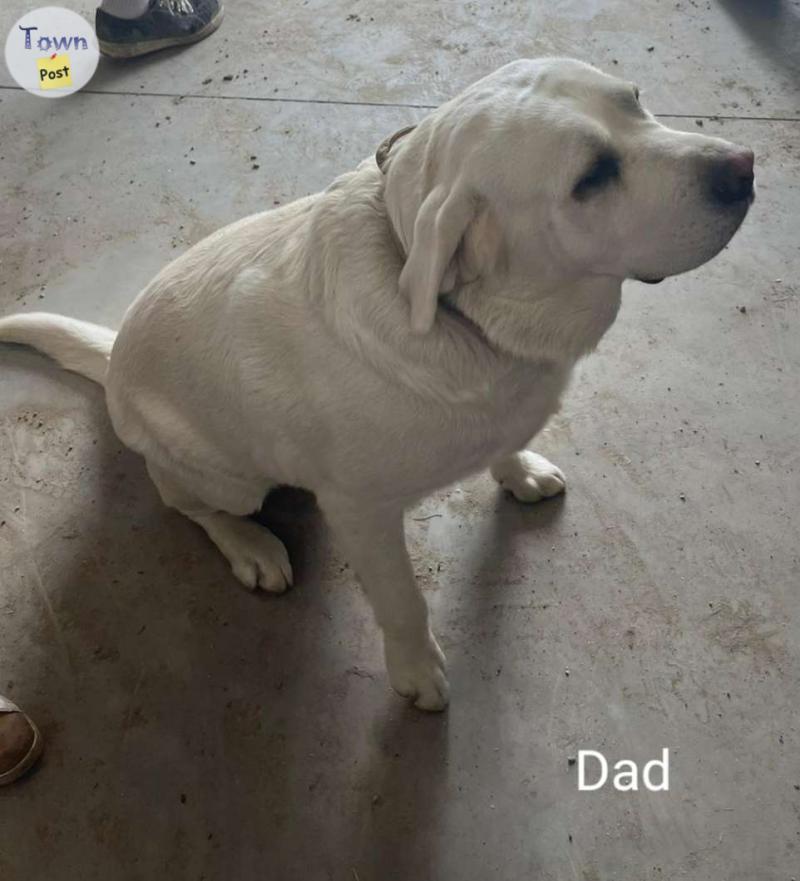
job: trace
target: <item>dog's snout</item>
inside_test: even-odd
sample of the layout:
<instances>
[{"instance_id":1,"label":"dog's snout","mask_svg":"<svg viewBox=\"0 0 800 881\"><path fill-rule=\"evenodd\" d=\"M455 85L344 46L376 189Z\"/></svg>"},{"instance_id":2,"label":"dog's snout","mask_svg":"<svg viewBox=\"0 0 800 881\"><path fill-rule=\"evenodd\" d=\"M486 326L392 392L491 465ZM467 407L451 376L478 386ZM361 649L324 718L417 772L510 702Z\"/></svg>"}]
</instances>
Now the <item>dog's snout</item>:
<instances>
[{"instance_id":1,"label":"dog's snout","mask_svg":"<svg viewBox=\"0 0 800 881\"><path fill-rule=\"evenodd\" d=\"M715 162L711 171L711 193L715 201L727 205L737 203L751 198L753 194L754 172L754 155L752 150L742 149L730 154L723 159Z\"/></svg>"}]
</instances>

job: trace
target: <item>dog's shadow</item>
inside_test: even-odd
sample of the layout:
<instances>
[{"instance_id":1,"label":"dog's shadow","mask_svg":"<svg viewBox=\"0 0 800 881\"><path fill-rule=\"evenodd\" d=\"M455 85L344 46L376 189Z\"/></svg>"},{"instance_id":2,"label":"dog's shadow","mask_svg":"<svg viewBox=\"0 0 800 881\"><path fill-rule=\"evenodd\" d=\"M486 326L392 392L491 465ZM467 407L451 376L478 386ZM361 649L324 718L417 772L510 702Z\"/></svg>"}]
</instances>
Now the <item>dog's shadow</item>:
<instances>
[{"instance_id":1,"label":"dog's shadow","mask_svg":"<svg viewBox=\"0 0 800 881\"><path fill-rule=\"evenodd\" d=\"M328 829L321 831L316 847L347 854L347 864L338 866L343 876L363 880L437 877L439 840L437 830L446 794L448 746L448 715L422 713L390 691L381 667L373 692L381 692L377 700L365 704L351 724L365 727L359 738L363 744L363 755L356 760L347 782L350 791L347 817L330 818ZM295 488L282 487L270 493L256 518L284 541L292 559L298 583L310 587L319 579L327 558L334 554L325 522L312 494ZM358 670L359 657L353 657L351 671ZM287 863L281 860L279 866L285 871ZM298 820L306 812L301 805ZM296 779L291 787L296 792Z\"/></svg>"},{"instance_id":2,"label":"dog's shadow","mask_svg":"<svg viewBox=\"0 0 800 881\"><path fill-rule=\"evenodd\" d=\"M340 661L329 658L331 613L314 588L327 564L326 529L306 496L280 493L265 506L263 517L281 522L275 526L292 550L300 587L279 598L248 594L232 577L227 564L200 529L177 512L165 508L148 477L143 460L122 445L109 424L102 390L21 347L0 349L0 691L20 703L41 727L47 747L38 770L0 793L15 804L9 834L23 842L10 855L10 876L38 877L44 865L75 865L85 870L82 877L257 877L247 869L248 859L267 865L282 851L288 860L288 839L302 835L302 823L293 829L296 793L313 768L303 753L312 752L318 733L315 692L325 693L327 683L314 681L321 670L330 678ZM273 837L287 837L287 848L275 848L263 830L272 829Z\"/></svg>"},{"instance_id":3,"label":"dog's shadow","mask_svg":"<svg viewBox=\"0 0 800 881\"><path fill-rule=\"evenodd\" d=\"M172 877L289 877L295 867L324 863L361 880L436 876L446 855L444 827L454 796L449 772L451 727L447 714L421 714L389 691L371 613L332 545L324 520L311 495L287 487L272 493L257 516L288 545L298 586L281 597L253 595L237 586L225 562L197 526L162 505L140 458L123 447L110 427L101 390L24 350L4 350L0 355L0 414L6 439L0 494L4 567L0 599L9 612L0 622L1 690L24 705L40 724L48 746L39 771L0 794L15 801L11 832L26 842L37 828L37 846L15 850L10 873L32 876L48 861L83 866L94 877L158 877L169 867ZM474 565L474 585L460 604L476 629L498 596L497 585L521 532L546 528L561 510L558 500L527 509L498 495L495 510L480 514L487 524ZM479 649L490 667L501 648L489 635ZM465 707L470 698L463 678L455 698ZM303 856L310 840L315 842L315 860ZM459 652L451 652L451 663L458 678ZM439 627L447 644L447 623Z\"/></svg>"}]
</instances>

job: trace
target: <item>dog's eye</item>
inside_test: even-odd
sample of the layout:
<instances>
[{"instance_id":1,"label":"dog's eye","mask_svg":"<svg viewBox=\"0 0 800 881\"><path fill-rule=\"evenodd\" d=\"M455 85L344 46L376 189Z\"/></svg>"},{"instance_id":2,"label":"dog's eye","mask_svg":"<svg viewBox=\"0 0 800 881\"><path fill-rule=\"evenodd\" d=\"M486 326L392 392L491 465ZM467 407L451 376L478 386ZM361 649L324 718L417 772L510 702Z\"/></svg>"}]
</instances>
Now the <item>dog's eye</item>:
<instances>
[{"instance_id":1,"label":"dog's eye","mask_svg":"<svg viewBox=\"0 0 800 881\"><path fill-rule=\"evenodd\" d=\"M638 86L634 86L633 90L636 101L639 102L640 96L640 91Z\"/></svg>"},{"instance_id":2,"label":"dog's eye","mask_svg":"<svg viewBox=\"0 0 800 881\"><path fill-rule=\"evenodd\" d=\"M599 157L590 169L574 186L572 194L575 199L583 200L620 178L620 162L615 156L607 154Z\"/></svg>"}]
</instances>

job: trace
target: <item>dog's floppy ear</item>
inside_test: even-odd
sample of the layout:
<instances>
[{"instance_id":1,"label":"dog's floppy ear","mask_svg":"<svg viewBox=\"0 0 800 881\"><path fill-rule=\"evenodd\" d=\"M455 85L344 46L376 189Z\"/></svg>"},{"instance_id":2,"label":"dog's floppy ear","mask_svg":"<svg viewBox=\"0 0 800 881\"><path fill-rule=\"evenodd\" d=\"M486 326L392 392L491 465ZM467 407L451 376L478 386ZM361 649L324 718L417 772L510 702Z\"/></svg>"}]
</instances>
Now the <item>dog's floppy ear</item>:
<instances>
[{"instance_id":1,"label":"dog's floppy ear","mask_svg":"<svg viewBox=\"0 0 800 881\"><path fill-rule=\"evenodd\" d=\"M411 326L413 331L420 334L428 333L434 322L438 298L446 273L454 278L455 270L448 272L449 267L476 211L475 199L460 186L450 190L440 184L431 190L418 211L414 224L412 245L399 280L400 291L408 297L411 310Z\"/></svg>"}]
</instances>

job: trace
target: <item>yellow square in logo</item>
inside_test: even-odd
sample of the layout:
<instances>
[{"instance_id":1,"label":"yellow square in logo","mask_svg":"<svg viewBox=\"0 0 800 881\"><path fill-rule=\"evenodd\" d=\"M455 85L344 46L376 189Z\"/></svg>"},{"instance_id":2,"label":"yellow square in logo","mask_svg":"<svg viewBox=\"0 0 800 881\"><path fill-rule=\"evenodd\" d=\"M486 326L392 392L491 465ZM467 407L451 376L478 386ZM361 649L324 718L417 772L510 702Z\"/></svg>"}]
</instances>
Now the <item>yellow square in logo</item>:
<instances>
[{"instance_id":1,"label":"yellow square in logo","mask_svg":"<svg viewBox=\"0 0 800 881\"><path fill-rule=\"evenodd\" d=\"M70 60L68 54L54 54L49 57L37 59L37 67L41 89L57 89L66 88L72 85Z\"/></svg>"}]
</instances>

